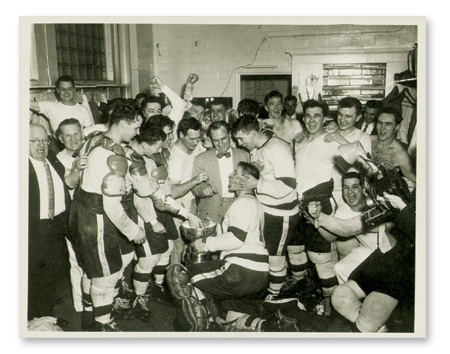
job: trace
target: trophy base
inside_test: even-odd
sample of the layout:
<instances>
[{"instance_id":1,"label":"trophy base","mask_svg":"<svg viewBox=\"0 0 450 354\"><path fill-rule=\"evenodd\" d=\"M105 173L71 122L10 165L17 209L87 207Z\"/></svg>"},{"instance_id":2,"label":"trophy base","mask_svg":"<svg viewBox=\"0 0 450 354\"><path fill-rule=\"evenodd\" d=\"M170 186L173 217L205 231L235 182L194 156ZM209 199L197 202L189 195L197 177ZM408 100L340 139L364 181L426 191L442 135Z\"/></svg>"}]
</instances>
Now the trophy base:
<instances>
[{"instance_id":1,"label":"trophy base","mask_svg":"<svg viewBox=\"0 0 450 354\"><path fill-rule=\"evenodd\" d=\"M189 263L199 263L207 261L212 260L211 253L209 252L203 252L199 253L188 253L186 256L186 261Z\"/></svg>"}]
</instances>

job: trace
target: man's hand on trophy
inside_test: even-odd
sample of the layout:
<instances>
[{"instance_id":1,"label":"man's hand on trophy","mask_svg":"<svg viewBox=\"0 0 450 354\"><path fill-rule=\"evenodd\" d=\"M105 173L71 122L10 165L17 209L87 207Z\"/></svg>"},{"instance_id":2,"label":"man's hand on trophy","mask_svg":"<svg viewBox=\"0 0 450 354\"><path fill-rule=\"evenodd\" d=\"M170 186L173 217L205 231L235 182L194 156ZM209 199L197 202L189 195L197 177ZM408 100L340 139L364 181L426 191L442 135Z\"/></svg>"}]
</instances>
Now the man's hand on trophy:
<instances>
[{"instance_id":1,"label":"man's hand on trophy","mask_svg":"<svg viewBox=\"0 0 450 354\"><path fill-rule=\"evenodd\" d=\"M194 248L197 252L206 252L206 244L203 239L198 239L196 240L195 240L193 244L192 244Z\"/></svg>"},{"instance_id":2,"label":"man's hand on trophy","mask_svg":"<svg viewBox=\"0 0 450 354\"><path fill-rule=\"evenodd\" d=\"M189 221L190 225L192 228L201 229L203 226L202 221L200 218L195 215L191 213L189 213L187 214L187 218Z\"/></svg>"}]
</instances>

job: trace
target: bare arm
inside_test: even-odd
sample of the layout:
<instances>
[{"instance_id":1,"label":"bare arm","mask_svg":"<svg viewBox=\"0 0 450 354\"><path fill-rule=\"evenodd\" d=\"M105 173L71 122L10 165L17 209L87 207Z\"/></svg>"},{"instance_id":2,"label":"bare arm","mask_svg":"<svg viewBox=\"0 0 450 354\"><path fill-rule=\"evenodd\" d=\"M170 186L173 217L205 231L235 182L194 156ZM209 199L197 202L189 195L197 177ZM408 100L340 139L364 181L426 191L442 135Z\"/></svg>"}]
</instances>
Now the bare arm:
<instances>
[{"instance_id":1,"label":"bare arm","mask_svg":"<svg viewBox=\"0 0 450 354\"><path fill-rule=\"evenodd\" d=\"M169 182L171 185L171 192L172 192L171 196L175 199L180 198L187 194L192 189L197 185L203 182L208 180L208 176L205 172L201 172L195 176L190 180L186 182L182 183L179 181L169 178Z\"/></svg>"},{"instance_id":2,"label":"bare arm","mask_svg":"<svg viewBox=\"0 0 450 354\"><path fill-rule=\"evenodd\" d=\"M177 125L183 116L185 105L185 101L174 91L165 84L159 77L156 76L151 79L150 83L157 86L168 98L172 107L172 109L169 116L175 123Z\"/></svg>"},{"instance_id":3,"label":"bare arm","mask_svg":"<svg viewBox=\"0 0 450 354\"><path fill-rule=\"evenodd\" d=\"M414 170L412 166L412 164L410 156L405 151L401 150L396 156L396 161L398 166L399 166L404 177L413 182L416 182L416 178Z\"/></svg>"},{"instance_id":4,"label":"bare arm","mask_svg":"<svg viewBox=\"0 0 450 354\"><path fill-rule=\"evenodd\" d=\"M80 181L81 176L81 172L85 167L86 169L87 161L87 155L83 155L74 160L74 162L71 171L71 173L65 177L65 182L68 187L72 189L73 189L77 186Z\"/></svg>"}]
</instances>

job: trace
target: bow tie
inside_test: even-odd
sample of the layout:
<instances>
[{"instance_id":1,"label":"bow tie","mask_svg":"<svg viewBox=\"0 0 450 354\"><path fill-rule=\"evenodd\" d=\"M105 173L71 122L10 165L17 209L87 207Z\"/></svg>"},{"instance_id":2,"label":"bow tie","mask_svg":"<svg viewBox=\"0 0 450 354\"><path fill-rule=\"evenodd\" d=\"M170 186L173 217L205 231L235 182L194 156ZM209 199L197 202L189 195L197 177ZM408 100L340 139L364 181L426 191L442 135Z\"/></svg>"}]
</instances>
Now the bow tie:
<instances>
[{"instance_id":1,"label":"bow tie","mask_svg":"<svg viewBox=\"0 0 450 354\"><path fill-rule=\"evenodd\" d=\"M225 153L217 153L217 158L221 159L223 157L230 158L231 156L231 152L229 151Z\"/></svg>"}]
</instances>

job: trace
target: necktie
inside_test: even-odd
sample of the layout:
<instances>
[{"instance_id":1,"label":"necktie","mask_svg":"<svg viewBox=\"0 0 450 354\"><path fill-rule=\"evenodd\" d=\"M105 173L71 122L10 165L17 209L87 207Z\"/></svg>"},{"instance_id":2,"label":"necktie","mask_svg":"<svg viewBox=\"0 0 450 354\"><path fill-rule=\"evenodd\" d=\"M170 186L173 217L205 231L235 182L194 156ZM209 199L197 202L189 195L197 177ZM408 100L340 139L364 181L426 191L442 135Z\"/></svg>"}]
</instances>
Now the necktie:
<instances>
[{"instance_id":1,"label":"necktie","mask_svg":"<svg viewBox=\"0 0 450 354\"><path fill-rule=\"evenodd\" d=\"M48 214L49 218L53 219L55 211L54 208L55 201L54 190L53 180L49 165L48 165L47 161L44 161L44 166L46 174L47 183L48 189Z\"/></svg>"},{"instance_id":2,"label":"necktie","mask_svg":"<svg viewBox=\"0 0 450 354\"><path fill-rule=\"evenodd\" d=\"M230 158L231 156L231 154L229 150L228 152L224 153L217 153L217 156L220 160L223 157Z\"/></svg>"},{"instance_id":3,"label":"necktie","mask_svg":"<svg viewBox=\"0 0 450 354\"><path fill-rule=\"evenodd\" d=\"M366 131L368 127L368 125L366 122L365 125L363 129L363 132L367 132Z\"/></svg>"}]
</instances>

